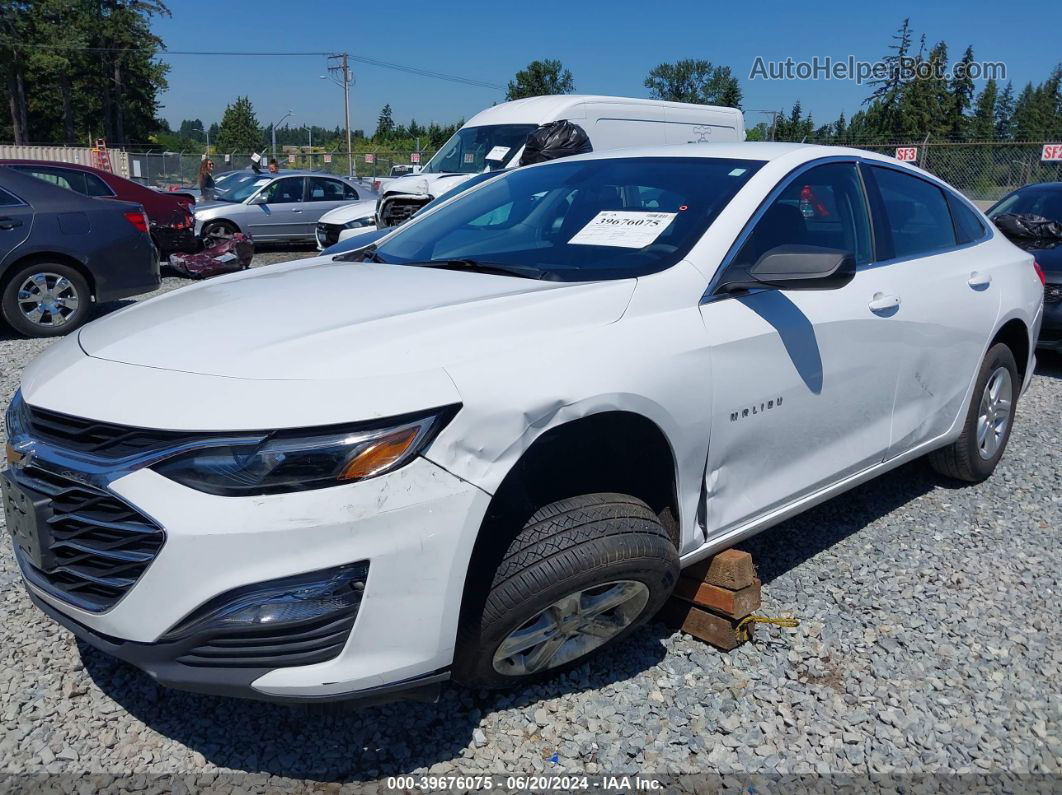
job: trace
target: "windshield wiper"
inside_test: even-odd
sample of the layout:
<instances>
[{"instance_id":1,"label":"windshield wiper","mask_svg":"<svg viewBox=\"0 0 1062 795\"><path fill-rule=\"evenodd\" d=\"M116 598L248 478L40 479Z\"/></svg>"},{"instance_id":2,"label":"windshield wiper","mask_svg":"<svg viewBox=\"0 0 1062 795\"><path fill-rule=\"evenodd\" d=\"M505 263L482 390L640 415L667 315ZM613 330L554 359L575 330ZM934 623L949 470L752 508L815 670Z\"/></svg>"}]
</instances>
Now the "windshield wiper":
<instances>
[{"instance_id":1,"label":"windshield wiper","mask_svg":"<svg viewBox=\"0 0 1062 795\"><path fill-rule=\"evenodd\" d=\"M335 256L332 261L359 262L372 262L376 263L389 264L376 253L377 246L374 243L364 248L343 253Z\"/></svg>"},{"instance_id":2,"label":"windshield wiper","mask_svg":"<svg viewBox=\"0 0 1062 795\"><path fill-rule=\"evenodd\" d=\"M466 270L475 272L535 279L542 279L551 276L550 272L531 265L519 265L500 263L485 262L473 259L449 259L447 260L433 260L417 263L407 263L412 266L458 270Z\"/></svg>"}]
</instances>

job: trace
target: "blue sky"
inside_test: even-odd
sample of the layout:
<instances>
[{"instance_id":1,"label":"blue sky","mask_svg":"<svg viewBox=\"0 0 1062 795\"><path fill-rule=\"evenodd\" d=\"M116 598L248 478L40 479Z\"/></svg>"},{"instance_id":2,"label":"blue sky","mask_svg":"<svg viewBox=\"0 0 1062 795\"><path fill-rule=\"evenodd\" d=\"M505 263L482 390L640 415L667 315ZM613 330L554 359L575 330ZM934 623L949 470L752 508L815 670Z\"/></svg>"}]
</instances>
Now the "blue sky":
<instances>
[{"instance_id":1,"label":"blue sky","mask_svg":"<svg viewBox=\"0 0 1062 795\"><path fill-rule=\"evenodd\" d=\"M400 5L266 0L169 0L173 18L156 21L155 29L171 50L343 51L504 85L516 71L535 58L558 58L573 72L577 92L645 97L644 76L657 63L690 57L730 66L741 79L745 109L787 108L798 98L820 123L857 110L870 89L851 81L768 81L747 79L755 58L809 60L814 56L876 60L887 53L891 35L906 15L931 44L943 38L953 59L970 43L978 60L1004 61L1017 90L1028 81L1041 82L1062 55L1057 36L1062 12L1047 2L880 3L870 4L813 0L798 3L616 2L555 3L413 2ZM326 71L321 57L246 57L173 55L161 115L175 125L186 117L218 122L226 104L239 94L250 96L261 123L266 124L293 109L291 124L342 124L342 89L319 77ZM354 63L356 83L352 90L352 127L373 131L381 105L391 103L397 121L453 122L505 98L503 93ZM767 117L747 113L749 126Z\"/></svg>"}]
</instances>

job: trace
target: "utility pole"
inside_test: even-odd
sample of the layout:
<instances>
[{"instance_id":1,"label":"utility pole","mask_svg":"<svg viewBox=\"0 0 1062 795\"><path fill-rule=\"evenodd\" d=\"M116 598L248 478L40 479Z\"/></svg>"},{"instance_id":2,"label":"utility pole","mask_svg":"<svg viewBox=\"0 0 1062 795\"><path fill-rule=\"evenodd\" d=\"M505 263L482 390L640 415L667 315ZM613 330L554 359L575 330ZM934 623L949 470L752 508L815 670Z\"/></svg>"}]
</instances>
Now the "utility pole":
<instances>
[{"instance_id":1,"label":"utility pole","mask_svg":"<svg viewBox=\"0 0 1062 795\"><path fill-rule=\"evenodd\" d=\"M349 91L353 79L349 67L349 53L342 53L329 56L330 65L328 71L332 81L343 88L346 137L346 144L348 163L348 176L354 176L354 169L352 157L352 146L350 122Z\"/></svg>"}]
</instances>

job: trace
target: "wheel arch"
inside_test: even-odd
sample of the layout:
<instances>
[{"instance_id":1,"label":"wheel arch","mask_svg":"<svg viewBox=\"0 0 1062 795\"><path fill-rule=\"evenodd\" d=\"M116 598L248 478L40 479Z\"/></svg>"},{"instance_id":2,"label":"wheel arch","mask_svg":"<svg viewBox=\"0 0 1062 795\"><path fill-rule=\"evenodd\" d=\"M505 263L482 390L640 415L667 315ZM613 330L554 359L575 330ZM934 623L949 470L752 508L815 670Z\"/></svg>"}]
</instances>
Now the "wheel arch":
<instances>
[{"instance_id":1,"label":"wheel arch","mask_svg":"<svg viewBox=\"0 0 1062 795\"><path fill-rule=\"evenodd\" d=\"M995 334L988 346L989 349L999 342L1005 344L1011 349L1017 364L1021 383L1024 383L1027 373L1033 348L1029 327L1021 318L1013 317L1002 324Z\"/></svg>"},{"instance_id":2,"label":"wheel arch","mask_svg":"<svg viewBox=\"0 0 1062 795\"><path fill-rule=\"evenodd\" d=\"M492 573L511 541L538 508L561 499L587 493L616 492L631 495L647 503L663 524L677 550L681 541L677 457L668 436L658 424L641 413L610 408L556 424L538 435L509 469L492 496L476 538L467 569L462 597L462 619L479 605L490 589Z\"/></svg>"},{"instance_id":3,"label":"wheel arch","mask_svg":"<svg viewBox=\"0 0 1062 795\"><path fill-rule=\"evenodd\" d=\"M92 273L82 262L72 255L53 251L38 251L25 254L5 266L3 272L0 276L0 295L5 290L16 272L27 265L51 262L67 265L78 271L86 281L89 286L91 297L95 300L97 289L97 285Z\"/></svg>"}]
</instances>

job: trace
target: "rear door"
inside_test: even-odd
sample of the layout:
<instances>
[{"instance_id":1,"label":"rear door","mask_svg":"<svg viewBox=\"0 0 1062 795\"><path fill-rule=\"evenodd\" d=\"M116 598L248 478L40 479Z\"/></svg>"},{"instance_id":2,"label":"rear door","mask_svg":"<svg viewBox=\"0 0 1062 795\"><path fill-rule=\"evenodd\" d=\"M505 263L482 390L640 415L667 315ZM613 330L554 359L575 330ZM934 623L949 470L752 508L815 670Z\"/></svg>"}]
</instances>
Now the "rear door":
<instances>
[{"instance_id":1,"label":"rear door","mask_svg":"<svg viewBox=\"0 0 1062 795\"><path fill-rule=\"evenodd\" d=\"M28 236L32 227L33 215L33 209L19 198L0 187L0 264L11 260L10 256Z\"/></svg>"},{"instance_id":2,"label":"rear door","mask_svg":"<svg viewBox=\"0 0 1062 795\"><path fill-rule=\"evenodd\" d=\"M932 182L904 169L866 163L862 166L875 211L875 230L880 268L889 270L897 281L902 302L895 318L903 327L905 345L899 373L889 458L946 433L959 413L999 313L1001 292L992 262L979 255L979 243L988 239L988 230L963 200Z\"/></svg>"},{"instance_id":3,"label":"rear door","mask_svg":"<svg viewBox=\"0 0 1062 795\"><path fill-rule=\"evenodd\" d=\"M312 237L315 233L316 224L321 217L330 210L358 201L360 198L356 190L349 184L336 178L319 176L310 176L307 181L307 191L304 212L305 234Z\"/></svg>"},{"instance_id":4,"label":"rear door","mask_svg":"<svg viewBox=\"0 0 1062 795\"><path fill-rule=\"evenodd\" d=\"M304 196L305 176L294 176L276 179L264 188L261 193L265 200L263 204L246 204L249 219L247 227L254 238L264 240L285 240L298 239L311 236L313 232L307 232Z\"/></svg>"}]
</instances>

